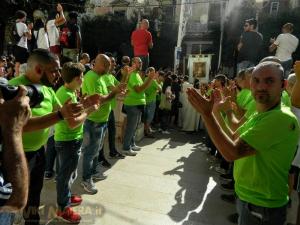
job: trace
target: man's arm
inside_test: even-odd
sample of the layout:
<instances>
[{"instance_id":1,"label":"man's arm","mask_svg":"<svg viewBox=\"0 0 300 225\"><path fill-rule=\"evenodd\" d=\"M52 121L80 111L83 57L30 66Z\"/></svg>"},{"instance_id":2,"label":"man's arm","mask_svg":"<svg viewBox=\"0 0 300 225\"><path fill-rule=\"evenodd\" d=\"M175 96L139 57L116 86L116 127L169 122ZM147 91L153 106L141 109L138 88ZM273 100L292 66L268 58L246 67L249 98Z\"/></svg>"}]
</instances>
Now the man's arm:
<instances>
[{"instance_id":1,"label":"man's arm","mask_svg":"<svg viewBox=\"0 0 300 225\"><path fill-rule=\"evenodd\" d=\"M24 35L28 38L26 39L30 40L32 39L32 35L33 23L29 23L27 26L27 30L28 28L27 32L24 33Z\"/></svg>"},{"instance_id":2,"label":"man's arm","mask_svg":"<svg viewBox=\"0 0 300 225\"><path fill-rule=\"evenodd\" d=\"M2 133L1 137L3 141L3 158L2 165L8 182L10 182L12 186L12 194L3 207L0 207L0 211L16 211L20 210L24 208L27 202L29 180L28 182L28 171L27 164L23 148L22 139L22 129L24 125L27 121L30 116L29 99L26 95L27 91L24 87L20 87L20 90L18 96L12 100L3 103L3 101L1 98L0 109L1 129Z\"/></svg>"},{"instance_id":3,"label":"man's arm","mask_svg":"<svg viewBox=\"0 0 300 225\"><path fill-rule=\"evenodd\" d=\"M63 119L65 119L70 127L71 128L78 126L76 121L76 117L80 116L83 111L83 107L82 104L76 103L71 103L71 99L69 99L69 100L65 102L63 106L58 110L54 112L48 114L44 116L30 118L28 122L24 127L23 131L26 132L30 132L50 127L58 122Z\"/></svg>"},{"instance_id":4,"label":"man's arm","mask_svg":"<svg viewBox=\"0 0 300 225\"><path fill-rule=\"evenodd\" d=\"M143 84L139 86L137 85L133 87L136 92L138 93L142 92L146 89L151 85L152 81L158 77L158 73L153 73L155 72L149 74L148 79L145 80Z\"/></svg>"},{"instance_id":5,"label":"man's arm","mask_svg":"<svg viewBox=\"0 0 300 225\"><path fill-rule=\"evenodd\" d=\"M227 161L232 161L248 156L256 154L256 151L249 145L238 137L235 141L226 135L226 134L218 124L212 115L213 102L211 99L210 101L204 98L194 89L189 89L187 93L188 93L188 98L190 102L193 106L201 115L210 137L217 148L223 156Z\"/></svg>"}]
</instances>

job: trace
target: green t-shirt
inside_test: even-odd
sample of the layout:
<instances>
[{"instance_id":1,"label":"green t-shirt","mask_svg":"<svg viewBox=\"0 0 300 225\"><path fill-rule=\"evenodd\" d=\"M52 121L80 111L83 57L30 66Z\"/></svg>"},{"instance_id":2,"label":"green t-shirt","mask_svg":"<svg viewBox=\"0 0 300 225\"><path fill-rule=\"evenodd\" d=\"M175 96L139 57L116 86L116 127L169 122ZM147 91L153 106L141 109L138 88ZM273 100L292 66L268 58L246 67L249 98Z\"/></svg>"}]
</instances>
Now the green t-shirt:
<instances>
[{"instance_id":1,"label":"green t-shirt","mask_svg":"<svg viewBox=\"0 0 300 225\"><path fill-rule=\"evenodd\" d=\"M289 170L296 151L299 137L299 126L296 118L289 108L281 104L274 109L263 113L257 113L244 123L238 130L241 139L257 150L255 155L242 158L234 162L235 191L240 199L258 206L272 208L284 206L288 201L288 180Z\"/></svg>"},{"instance_id":2,"label":"green t-shirt","mask_svg":"<svg viewBox=\"0 0 300 225\"><path fill-rule=\"evenodd\" d=\"M114 75L110 74L106 74L104 75L103 75L102 79L103 79L107 87L111 87L110 86L114 87L118 86L120 82L116 79ZM112 110L115 109L116 105L116 97L115 97L111 100L110 104L111 102L111 108Z\"/></svg>"},{"instance_id":3,"label":"green t-shirt","mask_svg":"<svg viewBox=\"0 0 300 225\"><path fill-rule=\"evenodd\" d=\"M291 107L292 106L290 97L288 93L286 93L288 92L284 90L282 93L282 95L281 100L283 104L289 107Z\"/></svg>"},{"instance_id":4,"label":"green t-shirt","mask_svg":"<svg viewBox=\"0 0 300 225\"><path fill-rule=\"evenodd\" d=\"M245 110L247 110L247 108L246 108L249 103L253 98L250 90L248 89L242 89L237 95L237 103L239 107Z\"/></svg>"},{"instance_id":5,"label":"green t-shirt","mask_svg":"<svg viewBox=\"0 0 300 225\"><path fill-rule=\"evenodd\" d=\"M146 100L146 102L147 104L152 102L155 101L156 101L157 92L160 87L160 86L156 80L154 80L150 83L152 84L145 90ZM147 77L145 81L148 79Z\"/></svg>"},{"instance_id":6,"label":"green t-shirt","mask_svg":"<svg viewBox=\"0 0 300 225\"><path fill-rule=\"evenodd\" d=\"M44 100L37 106L31 109L32 113L32 117L43 116L53 112L54 108L59 107L60 107L60 103L58 99L57 99L54 91L50 87L42 86L42 87L41 91L44 97ZM48 139L49 133L49 128L45 128L47 129L42 129L37 131L31 132L24 132L23 135L23 147L25 152L29 152L36 151L46 144ZM27 85L32 83L23 75L10 80L9 83L11 85Z\"/></svg>"},{"instance_id":7,"label":"green t-shirt","mask_svg":"<svg viewBox=\"0 0 300 225\"><path fill-rule=\"evenodd\" d=\"M100 76L92 70L89 70L84 77L84 79L82 87L82 92L83 94L92 95L97 93L101 95L108 95L109 93L106 85L103 79L103 75L101 76ZM108 101L108 103L102 104L98 110L94 112L91 113L87 118L87 119L97 123L101 123L109 121L108 120L109 114L111 110L111 105Z\"/></svg>"},{"instance_id":8,"label":"green t-shirt","mask_svg":"<svg viewBox=\"0 0 300 225\"><path fill-rule=\"evenodd\" d=\"M139 86L143 84L143 81L138 72L134 72L130 74L130 75L127 86L128 90L129 91L124 100L124 104L127 105L145 105L146 103L146 101L145 92L143 91L139 93L138 93L134 90L134 86Z\"/></svg>"},{"instance_id":9,"label":"green t-shirt","mask_svg":"<svg viewBox=\"0 0 300 225\"><path fill-rule=\"evenodd\" d=\"M79 126L73 129L69 128L69 127L66 121L64 121L66 120L58 122L55 126L55 130L54 137L55 141L68 141L82 139L83 137L83 125L79 125ZM57 90L56 95L60 103L64 104L67 100L71 98L73 103L77 103L77 97L75 92L71 90L66 88L65 86L62 86Z\"/></svg>"}]
</instances>

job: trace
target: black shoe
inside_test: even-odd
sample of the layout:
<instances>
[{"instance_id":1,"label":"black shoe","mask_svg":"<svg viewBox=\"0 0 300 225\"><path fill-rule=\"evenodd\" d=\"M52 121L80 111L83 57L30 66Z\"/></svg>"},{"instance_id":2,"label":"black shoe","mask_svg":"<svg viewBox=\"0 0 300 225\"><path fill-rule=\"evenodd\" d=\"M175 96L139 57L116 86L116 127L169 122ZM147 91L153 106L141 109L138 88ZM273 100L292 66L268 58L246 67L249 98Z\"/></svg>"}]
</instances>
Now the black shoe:
<instances>
[{"instance_id":1,"label":"black shoe","mask_svg":"<svg viewBox=\"0 0 300 225\"><path fill-rule=\"evenodd\" d=\"M102 166L107 168L111 168L111 164L106 160L103 160L102 162Z\"/></svg>"},{"instance_id":2,"label":"black shoe","mask_svg":"<svg viewBox=\"0 0 300 225\"><path fill-rule=\"evenodd\" d=\"M55 177L55 173L52 171L45 171L44 175L44 179L47 180L53 179Z\"/></svg>"},{"instance_id":3,"label":"black shoe","mask_svg":"<svg viewBox=\"0 0 300 225\"><path fill-rule=\"evenodd\" d=\"M233 204L235 204L236 200L236 196L233 194L228 194L230 195L224 194L223 194L220 196L223 201Z\"/></svg>"},{"instance_id":4,"label":"black shoe","mask_svg":"<svg viewBox=\"0 0 300 225\"><path fill-rule=\"evenodd\" d=\"M117 152L115 153L110 154L110 157L116 159L123 159L126 157L118 152Z\"/></svg>"},{"instance_id":5,"label":"black shoe","mask_svg":"<svg viewBox=\"0 0 300 225\"><path fill-rule=\"evenodd\" d=\"M239 218L238 213L236 213L229 215L227 218L227 220L231 222L232 223L237 224L238 222L238 216Z\"/></svg>"},{"instance_id":6,"label":"black shoe","mask_svg":"<svg viewBox=\"0 0 300 225\"><path fill-rule=\"evenodd\" d=\"M226 191L230 191L233 192L234 190L234 182L228 182L230 183L221 184L221 186L220 186L222 190Z\"/></svg>"},{"instance_id":7,"label":"black shoe","mask_svg":"<svg viewBox=\"0 0 300 225\"><path fill-rule=\"evenodd\" d=\"M226 181L230 181L229 182L233 180L233 175L231 174L220 174L219 178L222 180Z\"/></svg>"}]
</instances>

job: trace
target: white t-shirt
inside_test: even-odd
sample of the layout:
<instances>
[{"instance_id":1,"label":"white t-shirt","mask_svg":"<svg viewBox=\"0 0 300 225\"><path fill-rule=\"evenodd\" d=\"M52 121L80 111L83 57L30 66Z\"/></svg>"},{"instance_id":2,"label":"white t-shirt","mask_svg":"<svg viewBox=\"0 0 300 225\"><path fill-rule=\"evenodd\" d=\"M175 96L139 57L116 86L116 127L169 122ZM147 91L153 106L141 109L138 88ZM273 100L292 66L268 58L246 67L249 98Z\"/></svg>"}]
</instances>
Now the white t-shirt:
<instances>
[{"instance_id":1,"label":"white t-shirt","mask_svg":"<svg viewBox=\"0 0 300 225\"><path fill-rule=\"evenodd\" d=\"M297 151L296 155L292 163L292 165L297 167L300 168L300 139L299 139ZM300 109L293 106L292 105L292 109L291 107L293 113L294 113L300 123Z\"/></svg>"},{"instance_id":2,"label":"white t-shirt","mask_svg":"<svg viewBox=\"0 0 300 225\"><path fill-rule=\"evenodd\" d=\"M47 29L48 37L50 42L50 46L60 45L59 38L59 32L55 24L55 20L53 19L48 21L46 27L47 25Z\"/></svg>"},{"instance_id":3,"label":"white t-shirt","mask_svg":"<svg viewBox=\"0 0 300 225\"><path fill-rule=\"evenodd\" d=\"M27 38L25 34L27 31L28 33L28 29L26 24L22 22L17 22L16 25L17 31L19 36L21 37L19 42L18 42L17 46L21 46L20 47L28 49L27 42Z\"/></svg>"},{"instance_id":4,"label":"white t-shirt","mask_svg":"<svg viewBox=\"0 0 300 225\"><path fill-rule=\"evenodd\" d=\"M299 42L298 38L293 35L289 33L283 33L279 35L274 43L277 47L276 53L276 57L277 57L282 61L286 61L292 59L292 53L295 52Z\"/></svg>"},{"instance_id":5,"label":"white t-shirt","mask_svg":"<svg viewBox=\"0 0 300 225\"><path fill-rule=\"evenodd\" d=\"M45 49L49 49L49 44L48 37L47 33L46 33L44 28L40 28L39 30L39 34L35 29L34 34L35 38L37 38L38 36L37 43L37 47L40 48Z\"/></svg>"}]
</instances>

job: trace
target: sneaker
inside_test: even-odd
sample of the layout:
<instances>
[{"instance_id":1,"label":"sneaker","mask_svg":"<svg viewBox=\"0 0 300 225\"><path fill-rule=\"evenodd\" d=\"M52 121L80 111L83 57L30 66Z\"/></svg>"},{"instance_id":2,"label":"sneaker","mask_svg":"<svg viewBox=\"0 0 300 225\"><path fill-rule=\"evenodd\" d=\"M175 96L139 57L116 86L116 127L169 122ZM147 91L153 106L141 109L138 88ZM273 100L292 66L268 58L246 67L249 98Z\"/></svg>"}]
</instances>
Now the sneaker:
<instances>
[{"instance_id":1,"label":"sneaker","mask_svg":"<svg viewBox=\"0 0 300 225\"><path fill-rule=\"evenodd\" d=\"M97 181L106 179L108 177L102 174L104 173L99 172L94 174L93 173L92 178L93 180L97 180Z\"/></svg>"},{"instance_id":2,"label":"sneaker","mask_svg":"<svg viewBox=\"0 0 300 225\"><path fill-rule=\"evenodd\" d=\"M117 159L123 159L126 157L118 152L115 153L114 153L110 154L112 153L109 154L110 158Z\"/></svg>"},{"instance_id":3,"label":"sneaker","mask_svg":"<svg viewBox=\"0 0 300 225\"><path fill-rule=\"evenodd\" d=\"M96 188L94 183L92 179L88 179L83 181L82 180L81 185L84 189L86 191L91 194L96 194L98 192L97 188Z\"/></svg>"},{"instance_id":4,"label":"sneaker","mask_svg":"<svg viewBox=\"0 0 300 225\"><path fill-rule=\"evenodd\" d=\"M217 166L216 168L215 166L215 171L221 174L227 174L227 171L219 166Z\"/></svg>"},{"instance_id":5,"label":"sneaker","mask_svg":"<svg viewBox=\"0 0 300 225\"><path fill-rule=\"evenodd\" d=\"M170 134L170 132L166 130L162 130L161 132L162 134L166 134L166 135Z\"/></svg>"},{"instance_id":6,"label":"sneaker","mask_svg":"<svg viewBox=\"0 0 300 225\"><path fill-rule=\"evenodd\" d=\"M126 156L135 156L138 154L134 151L130 150L123 150L122 154Z\"/></svg>"},{"instance_id":7,"label":"sneaker","mask_svg":"<svg viewBox=\"0 0 300 225\"><path fill-rule=\"evenodd\" d=\"M229 182L233 180L233 175L231 174L220 174L219 178L224 181L229 181Z\"/></svg>"},{"instance_id":8,"label":"sneaker","mask_svg":"<svg viewBox=\"0 0 300 225\"><path fill-rule=\"evenodd\" d=\"M50 180L54 178L55 174L54 172L50 171L45 171L44 175L44 179L46 180Z\"/></svg>"},{"instance_id":9,"label":"sneaker","mask_svg":"<svg viewBox=\"0 0 300 225\"><path fill-rule=\"evenodd\" d=\"M107 168L111 168L111 165L106 159L102 161L102 166Z\"/></svg>"},{"instance_id":10,"label":"sneaker","mask_svg":"<svg viewBox=\"0 0 300 225\"><path fill-rule=\"evenodd\" d=\"M222 190L227 191L233 192L234 190L234 182L228 182L230 183L221 184L221 186L220 186Z\"/></svg>"},{"instance_id":11,"label":"sneaker","mask_svg":"<svg viewBox=\"0 0 300 225\"><path fill-rule=\"evenodd\" d=\"M77 206L81 204L82 203L82 199L81 196L77 195L72 195L70 200L71 202L71 206Z\"/></svg>"},{"instance_id":12,"label":"sneaker","mask_svg":"<svg viewBox=\"0 0 300 225\"><path fill-rule=\"evenodd\" d=\"M141 149L142 148L136 145L133 146L131 146L131 150L136 151L140 151Z\"/></svg>"},{"instance_id":13,"label":"sneaker","mask_svg":"<svg viewBox=\"0 0 300 225\"><path fill-rule=\"evenodd\" d=\"M220 196L223 201L233 204L235 204L236 198L237 197L233 194L228 194L230 195L224 194L223 194Z\"/></svg>"},{"instance_id":14,"label":"sneaker","mask_svg":"<svg viewBox=\"0 0 300 225\"><path fill-rule=\"evenodd\" d=\"M71 207L68 207L66 208L62 211L58 210L57 213L57 217L63 221L67 223L75 224L79 224L81 219L81 216L77 213L74 211L73 210Z\"/></svg>"},{"instance_id":15,"label":"sneaker","mask_svg":"<svg viewBox=\"0 0 300 225\"><path fill-rule=\"evenodd\" d=\"M227 218L227 220L231 222L231 223L238 224L238 220L239 216L238 213L233 213L235 214L230 214Z\"/></svg>"}]
</instances>

